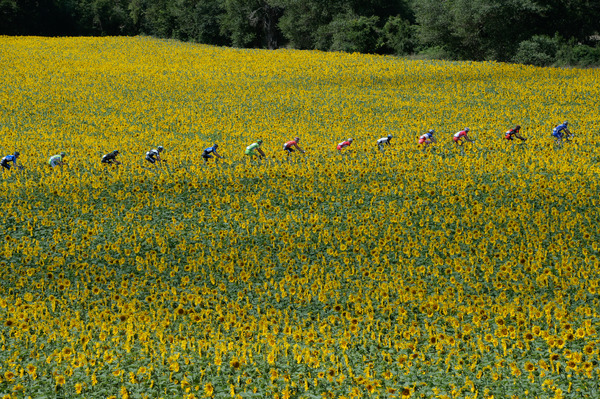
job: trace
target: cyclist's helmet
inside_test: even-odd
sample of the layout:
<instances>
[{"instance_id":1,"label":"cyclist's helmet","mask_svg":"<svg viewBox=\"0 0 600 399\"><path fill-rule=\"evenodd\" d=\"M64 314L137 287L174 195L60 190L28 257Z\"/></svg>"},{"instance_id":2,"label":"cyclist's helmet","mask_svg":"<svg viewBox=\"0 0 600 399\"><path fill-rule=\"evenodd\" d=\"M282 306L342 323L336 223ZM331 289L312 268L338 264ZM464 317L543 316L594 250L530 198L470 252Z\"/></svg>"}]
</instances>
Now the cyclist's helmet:
<instances>
[{"instance_id":1,"label":"cyclist's helmet","mask_svg":"<svg viewBox=\"0 0 600 399\"><path fill-rule=\"evenodd\" d=\"M67 156L66 155L66 153L64 152L62 152L60 153L61 157Z\"/></svg>"},{"instance_id":2,"label":"cyclist's helmet","mask_svg":"<svg viewBox=\"0 0 600 399\"><path fill-rule=\"evenodd\" d=\"M431 129L427 132L433 135L435 133L434 129Z\"/></svg>"},{"instance_id":3,"label":"cyclist's helmet","mask_svg":"<svg viewBox=\"0 0 600 399\"><path fill-rule=\"evenodd\" d=\"M568 125L568 121L564 121L566 122L562 123L566 126Z\"/></svg>"},{"instance_id":4,"label":"cyclist's helmet","mask_svg":"<svg viewBox=\"0 0 600 399\"><path fill-rule=\"evenodd\" d=\"M215 143L213 146L214 149L217 149L218 147L217 143L216 145Z\"/></svg>"},{"instance_id":5,"label":"cyclist's helmet","mask_svg":"<svg viewBox=\"0 0 600 399\"><path fill-rule=\"evenodd\" d=\"M354 141L352 140L354 139L350 138L349 137L348 142L352 143Z\"/></svg>"},{"instance_id":6,"label":"cyclist's helmet","mask_svg":"<svg viewBox=\"0 0 600 399\"><path fill-rule=\"evenodd\" d=\"M468 132L471 130L467 127L466 129L465 127L465 131Z\"/></svg>"},{"instance_id":7,"label":"cyclist's helmet","mask_svg":"<svg viewBox=\"0 0 600 399\"><path fill-rule=\"evenodd\" d=\"M388 139L392 139L393 137L391 134L387 136Z\"/></svg>"},{"instance_id":8,"label":"cyclist's helmet","mask_svg":"<svg viewBox=\"0 0 600 399\"><path fill-rule=\"evenodd\" d=\"M164 150L164 147L162 146L158 146L157 149L160 153L161 152Z\"/></svg>"},{"instance_id":9,"label":"cyclist's helmet","mask_svg":"<svg viewBox=\"0 0 600 399\"><path fill-rule=\"evenodd\" d=\"M18 151L15 151L14 156L18 157L20 154Z\"/></svg>"},{"instance_id":10,"label":"cyclist's helmet","mask_svg":"<svg viewBox=\"0 0 600 399\"><path fill-rule=\"evenodd\" d=\"M521 126L520 125L516 125L515 129L518 130L522 129L521 128Z\"/></svg>"},{"instance_id":11,"label":"cyclist's helmet","mask_svg":"<svg viewBox=\"0 0 600 399\"><path fill-rule=\"evenodd\" d=\"M295 137L294 140L297 144L300 140L300 138L299 137Z\"/></svg>"},{"instance_id":12,"label":"cyclist's helmet","mask_svg":"<svg viewBox=\"0 0 600 399\"><path fill-rule=\"evenodd\" d=\"M115 155L119 154L119 150L114 150L113 153Z\"/></svg>"},{"instance_id":13,"label":"cyclist's helmet","mask_svg":"<svg viewBox=\"0 0 600 399\"><path fill-rule=\"evenodd\" d=\"M258 139L260 140L257 140L257 142L260 146L262 144L262 140Z\"/></svg>"}]
</instances>

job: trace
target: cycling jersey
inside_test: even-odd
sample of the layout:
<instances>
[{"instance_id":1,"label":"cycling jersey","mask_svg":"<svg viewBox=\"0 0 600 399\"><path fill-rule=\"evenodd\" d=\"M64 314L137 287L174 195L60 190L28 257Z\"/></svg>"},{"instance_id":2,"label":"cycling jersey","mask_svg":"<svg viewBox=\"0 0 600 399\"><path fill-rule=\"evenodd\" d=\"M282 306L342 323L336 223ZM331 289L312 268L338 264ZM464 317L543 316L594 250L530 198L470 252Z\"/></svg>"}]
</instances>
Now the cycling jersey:
<instances>
[{"instance_id":1,"label":"cycling jersey","mask_svg":"<svg viewBox=\"0 0 600 399\"><path fill-rule=\"evenodd\" d=\"M562 138L563 134L564 134L563 131L568 129L566 124L560 124L553 129L553 131L552 135L558 138Z\"/></svg>"},{"instance_id":2,"label":"cycling jersey","mask_svg":"<svg viewBox=\"0 0 600 399\"><path fill-rule=\"evenodd\" d=\"M211 154L216 152L216 146L212 146L205 149L202 154L202 157L206 159L211 158L214 156Z\"/></svg>"},{"instance_id":3,"label":"cycling jersey","mask_svg":"<svg viewBox=\"0 0 600 399\"><path fill-rule=\"evenodd\" d=\"M346 147L351 145L351 142L347 140L342 142L337 145L337 150L340 150Z\"/></svg>"},{"instance_id":4,"label":"cycling jersey","mask_svg":"<svg viewBox=\"0 0 600 399\"><path fill-rule=\"evenodd\" d=\"M158 158L160 153L157 149L153 149L146 153L146 160L154 164L157 160L157 156Z\"/></svg>"},{"instance_id":5,"label":"cycling jersey","mask_svg":"<svg viewBox=\"0 0 600 399\"><path fill-rule=\"evenodd\" d=\"M245 153L247 155L255 155L255 150L259 148L260 148L260 144L256 143L253 143L246 148Z\"/></svg>"},{"instance_id":6,"label":"cycling jersey","mask_svg":"<svg viewBox=\"0 0 600 399\"><path fill-rule=\"evenodd\" d=\"M291 141L286 142L283 147L283 149L289 153L294 151L293 147L297 146L297 142L295 140L291 140Z\"/></svg>"},{"instance_id":7,"label":"cycling jersey","mask_svg":"<svg viewBox=\"0 0 600 399\"><path fill-rule=\"evenodd\" d=\"M466 136L467 135L467 131L465 130L461 131L460 131L454 134L453 139L456 142L458 142L461 138Z\"/></svg>"},{"instance_id":8,"label":"cycling jersey","mask_svg":"<svg viewBox=\"0 0 600 399\"><path fill-rule=\"evenodd\" d=\"M390 143L391 137L384 137L377 140L378 151L384 152L384 149L385 145L390 145Z\"/></svg>"},{"instance_id":9,"label":"cycling jersey","mask_svg":"<svg viewBox=\"0 0 600 399\"><path fill-rule=\"evenodd\" d=\"M428 132L424 134L419 137L419 144L421 144L425 143L433 137L433 136L434 135Z\"/></svg>"},{"instance_id":10,"label":"cycling jersey","mask_svg":"<svg viewBox=\"0 0 600 399\"><path fill-rule=\"evenodd\" d=\"M519 130L512 128L514 129L509 129L505 134L505 139L510 140L512 140L514 135L519 133Z\"/></svg>"},{"instance_id":11,"label":"cycling jersey","mask_svg":"<svg viewBox=\"0 0 600 399\"><path fill-rule=\"evenodd\" d=\"M16 165L17 157L11 154L12 155L5 156L0 162L1 166L7 169L10 169L11 165L10 166L10 162L13 162L14 165Z\"/></svg>"},{"instance_id":12,"label":"cycling jersey","mask_svg":"<svg viewBox=\"0 0 600 399\"><path fill-rule=\"evenodd\" d=\"M49 161L50 166L54 167L58 165L58 164L62 162L62 157L59 153L58 155L55 155L50 158Z\"/></svg>"},{"instance_id":13,"label":"cycling jersey","mask_svg":"<svg viewBox=\"0 0 600 399\"><path fill-rule=\"evenodd\" d=\"M101 162L104 163L113 163L116 159L117 154L115 154L111 152L112 153L107 154L103 156Z\"/></svg>"}]
</instances>

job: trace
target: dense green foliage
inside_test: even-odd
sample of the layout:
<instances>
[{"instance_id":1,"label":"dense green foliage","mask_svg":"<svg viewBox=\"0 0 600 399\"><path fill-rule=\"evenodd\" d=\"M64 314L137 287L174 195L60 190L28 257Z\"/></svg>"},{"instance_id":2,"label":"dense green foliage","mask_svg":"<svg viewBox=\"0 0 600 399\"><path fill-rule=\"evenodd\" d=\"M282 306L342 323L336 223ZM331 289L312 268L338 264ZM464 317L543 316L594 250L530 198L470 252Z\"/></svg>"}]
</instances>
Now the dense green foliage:
<instances>
[{"instance_id":1,"label":"dense green foliage","mask_svg":"<svg viewBox=\"0 0 600 399\"><path fill-rule=\"evenodd\" d=\"M390 0L166 0L0 0L0 34L17 35L146 35L217 45L275 49L283 46L296 48L369 53L406 54L422 54L454 59L512 61L537 65L559 64L588 66L600 64L600 2L587 0Z\"/></svg>"}]
</instances>

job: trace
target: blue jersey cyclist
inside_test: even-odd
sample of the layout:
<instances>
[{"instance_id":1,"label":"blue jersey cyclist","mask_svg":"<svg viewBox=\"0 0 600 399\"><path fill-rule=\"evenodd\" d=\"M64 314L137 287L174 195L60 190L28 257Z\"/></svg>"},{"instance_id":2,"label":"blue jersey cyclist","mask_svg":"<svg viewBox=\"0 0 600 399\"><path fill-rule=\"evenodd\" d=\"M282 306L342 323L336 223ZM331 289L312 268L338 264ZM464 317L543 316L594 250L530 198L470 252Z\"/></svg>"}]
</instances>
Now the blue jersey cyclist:
<instances>
[{"instance_id":1,"label":"blue jersey cyclist","mask_svg":"<svg viewBox=\"0 0 600 399\"><path fill-rule=\"evenodd\" d=\"M18 168L20 169L24 168L22 166L17 164L17 160L21 154L17 151L14 152L16 153L3 157L1 161L0 160L0 165L5 169L9 170L13 165ZM11 164L12 161L12 166Z\"/></svg>"},{"instance_id":2,"label":"blue jersey cyclist","mask_svg":"<svg viewBox=\"0 0 600 399\"><path fill-rule=\"evenodd\" d=\"M209 147L204 150L202 154L205 163L211 158L213 157L213 153L217 158L223 158L217 152L218 145L216 144L215 144L211 147Z\"/></svg>"},{"instance_id":3,"label":"blue jersey cyclist","mask_svg":"<svg viewBox=\"0 0 600 399\"><path fill-rule=\"evenodd\" d=\"M559 144L561 143L563 138L565 138L565 133L567 141L568 139L571 135L571 134L568 128L568 122L566 121L561 124L557 125L553 130L552 136L556 137L555 138L555 142Z\"/></svg>"},{"instance_id":4,"label":"blue jersey cyclist","mask_svg":"<svg viewBox=\"0 0 600 399\"><path fill-rule=\"evenodd\" d=\"M158 162L162 161L160 155L164 150L163 146L159 146L155 149L153 149L147 152L146 155L145 159L149 162L153 164L155 164L158 160Z\"/></svg>"}]
</instances>

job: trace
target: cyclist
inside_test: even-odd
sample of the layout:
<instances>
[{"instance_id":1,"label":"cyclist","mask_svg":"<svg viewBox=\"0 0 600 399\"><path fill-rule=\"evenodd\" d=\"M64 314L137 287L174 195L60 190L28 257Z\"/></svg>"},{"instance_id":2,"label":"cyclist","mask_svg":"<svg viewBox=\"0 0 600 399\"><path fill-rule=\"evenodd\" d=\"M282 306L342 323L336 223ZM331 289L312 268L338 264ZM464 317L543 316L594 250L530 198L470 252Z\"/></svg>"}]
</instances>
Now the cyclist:
<instances>
[{"instance_id":1,"label":"cyclist","mask_svg":"<svg viewBox=\"0 0 600 399\"><path fill-rule=\"evenodd\" d=\"M569 130L568 127L568 121L566 121L561 124L557 125L553 130L552 136L556 137L555 138L555 144L561 144L563 138L566 138L567 142L572 135ZM566 137L565 135L566 132Z\"/></svg>"},{"instance_id":2,"label":"cyclist","mask_svg":"<svg viewBox=\"0 0 600 399\"><path fill-rule=\"evenodd\" d=\"M294 148L302 153L305 153L305 151L299 147L298 142L299 144L300 139L299 137L295 137L294 139L289 141L284 144L283 149L283 150L287 152L288 156L293 152L294 152Z\"/></svg>"},{"instance_id":3,"label":"cyclist","mask_svg":"<svg viewBox=\"0 0 600 399\"><path fill-rule=\"evenodd\" d=\"M217 152L218 145L216 144L215 144L211 147L209 147L204 150L202 154L205 163L211 158L213 157L213 153L217 158L223 158Z\"/></svg>"},{"instance_id":4,"label":"cyclist","mask_svg":"<svg viewBox=\"0 0 600 399\"><path fill-rule=\"evenodd\" d=\"M66 154L65 152L61 152L60 154L50 157L49 161L49 165L52 167L61 166L61 167L66 163L63 158L67 155Z\"/></svg>"},{"instance_id":5,"label":"cyclist","mask_svg":"<svg viewBox=\"0 0 600 399\"><path fill-rule=\"evenodd\" d=\"M393 137L391 134L386 137L381 138L377 140L377 144L379 151L384 152L384 146L387 145L391 145L391 141Z\"/></svg>"},{"instance_id":6,"label":"cyclist","mask_svg":"<svg viewBox=\"0 0 600 399\"><path fill-rule=\"evenodd\" d=\"M515 137L521 140L521 141L525 141L527 139L520 135L520 131L521 127L520 125L516 125L516 127L514 128L509 129L505 134L505 139L508 140L513 140L513 137Z\"/></svg>"},{"instance_id":7,"label":"cyclist","mask_svg":"<svg viewBox=\"0 0 600 399\"><path fill-rule=\"evenodd\" d=\"M468 137L468 133L470 130L468 127L454 134L453 138L454 142L458 145L463 145L465 141L466 142L472 142L476 140L471 139Z\"/></svg>"},{"instance_id":8,"label":"cyclist","mask_svg":"<svg viewBox=\"0 0 600 399\"><path fill-rule=\"evenodd\" d=\"M8 170L14 165L16 167L19 169L23 169L23 166L17 164L17 160L21 154L17 151L15 151L14 154L8 155L2 158L1 162L0 160L0 165L4 168ZM12 163L13 165L11 165L11 161Z\"/></svg>"},{"instance_id":9,"label":"cyclist","mask_svg":"<svg viewBox=\"0 0 600 399\"><path fill-rule=\"evenodd\" d=\"M428 145L437 141L434 137L435 130L431 129L428 132L420 136L418 142L419 144Z\"/></svg>"},{"instance_id":10,"label":"cyclist","mask_svg":"<svg viewBox=\"0 0 600 399\"><path fill-rule=\"evenodd\" d=\"M338 144L336 148L337 148L337 150L341 152L342 149L351 145L354 139L350 138L349 139Z\"/></svg>"},{"instance_id":11,"label":"cyclist","mask_svg":"<svg viewBox=\"0 0 600 399\"><path fill-rule=\"evenodd\" d=\"M265 157L265 154L260 147L262 144L262 140L257 140L256 142L246 147L245 154L246 155L250 156L251 158L258 154L254 151L257 151L259 155L259 159Z\"/></svg>"},{"instance_id":12,"label":"cyclist","mask_svg":"<svg viewBox=\"0 0 600 399\"><path fill-rule=\"evenodd\" d=\"M158 160L158 162L162 161L160 155L164 150L163 146L159 146L155 149L153 149L147 152L146 155L145 159L149 162L153 164L155 164Z\"/></svg>"},{"instance_id":13,"label":"cyclist","mask_svg":"<svg viewBox=\"0 0 600 399\"><path fill-rule=\"evenodd\" d=\"M118 149L104 155L101 160L102 163L107 164L112 164L121 165L121 162L120 162L116 160L116 157L119 153Z\"/></svg>"}]
</instances>

